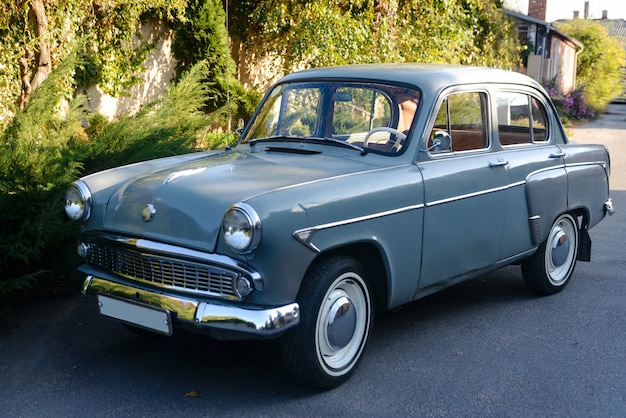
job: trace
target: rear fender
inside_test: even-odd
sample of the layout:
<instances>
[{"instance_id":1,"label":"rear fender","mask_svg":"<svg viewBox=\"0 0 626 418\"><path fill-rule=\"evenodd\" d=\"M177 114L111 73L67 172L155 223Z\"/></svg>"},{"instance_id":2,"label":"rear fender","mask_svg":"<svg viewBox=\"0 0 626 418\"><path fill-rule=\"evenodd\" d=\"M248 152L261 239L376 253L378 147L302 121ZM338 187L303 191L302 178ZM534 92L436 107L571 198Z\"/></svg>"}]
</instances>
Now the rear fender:
<instances>
[{"instance_id":1,"label":"rear fender","mask_svg":"<svg viewBox=\"0 0 626 418\"><path fill-rule=\"evenodd\" d=\"M532 174L527 178L526 189L532 243L538 246L545 240L553 222L559 214L566 212L568 208L567 177L567 172L563 167L559 168L542 171Z\"/></svg>"}]
</instances>

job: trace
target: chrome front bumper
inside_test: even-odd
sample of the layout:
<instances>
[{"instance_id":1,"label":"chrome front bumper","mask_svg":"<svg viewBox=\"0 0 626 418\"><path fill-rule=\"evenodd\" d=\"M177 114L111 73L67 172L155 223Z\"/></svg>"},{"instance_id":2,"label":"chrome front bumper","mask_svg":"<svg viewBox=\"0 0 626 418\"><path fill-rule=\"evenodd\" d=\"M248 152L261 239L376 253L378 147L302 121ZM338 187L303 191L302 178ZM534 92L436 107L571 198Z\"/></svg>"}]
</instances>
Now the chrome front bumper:
<instances>
[{"instance_id":1,"label":"chrome front bumper","mask_svg":"<svg viewBox=\"0 0 626 418\"><path fill-rule=\"evenodd\" d=\"M235 333L253 338L271 337L280 334L299 323L299 306L296 302L282 306L260 309L228 304L218 301L214 303L198 300L192 297L160 293L143 288L130 285L88 275L83 285L83 294L98 294L113 297L133 303L139 303L161 309L170 312L174 321L187 325L193 325L199 329L209 331Z\"/></svg>"}]
</instances>

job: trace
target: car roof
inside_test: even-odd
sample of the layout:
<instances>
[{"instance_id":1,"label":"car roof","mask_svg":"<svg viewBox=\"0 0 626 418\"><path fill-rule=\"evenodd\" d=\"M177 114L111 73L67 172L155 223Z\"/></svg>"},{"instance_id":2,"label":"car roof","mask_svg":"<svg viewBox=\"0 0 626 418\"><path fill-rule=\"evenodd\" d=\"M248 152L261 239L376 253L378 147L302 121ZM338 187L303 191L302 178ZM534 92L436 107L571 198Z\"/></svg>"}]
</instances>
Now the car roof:
<instances>
[{"instance_id":1,"label":"car roof","mask_svg":"<svg viewBox=\"0 0 626 418\"><path fill-rule=\"evenodd\" d=\"M437 89L451 85L481 83L512 83L541 87L536 81L527 76L520 73L500 69L460 65L437 64L395 63L393 64L363 64L307 69L293 73L284 77L281 82L301 81L315 79L345 79L365 81L375 81L408 84L430 89Z\"/></svg>"}]
</instances>

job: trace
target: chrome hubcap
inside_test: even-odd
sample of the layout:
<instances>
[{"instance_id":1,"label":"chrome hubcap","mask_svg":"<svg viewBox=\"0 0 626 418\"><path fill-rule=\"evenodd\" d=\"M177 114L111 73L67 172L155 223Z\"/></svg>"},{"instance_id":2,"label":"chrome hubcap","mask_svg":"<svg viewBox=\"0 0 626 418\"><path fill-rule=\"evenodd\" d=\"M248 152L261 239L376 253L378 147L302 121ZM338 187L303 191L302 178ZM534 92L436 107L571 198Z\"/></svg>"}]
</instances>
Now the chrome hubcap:
<instances>
[{"instance_id":1,"label":"chrome hubcap","mask_svg":"<svg viewBox=\"0 0 626 418\"><path fill-rule=\"evenodd\" d=\"M344 374L354 366L358 360L367 339L370 319L370 299L366 284L362 278L351 271L340 276L332 283L323 299L318 316L315 334L317 355L321 365L327 374L334 376L339 376Z\"/></svg>"},{"instance_id":2,"label":"chrome hubcap","mask_svg":"<svg viewBox=\"0 0 626 418\"><path fill-rule=\"evenodd\" d=\"M567 261L569 252L570 243L568 237L562 230L558 230L555 234L552 240L551 247L551 252L552 262L555 267L560 267Z\"/></svg>"},{"instance_id":3,"label":"chrome hubcap","mask_svg":"<svg viewBox=\"0 0 626 418\"><path fill-rule=\"evenodd\" d=\"M357 319L355 310L350 300L344 296L336 300L331 307L329 313L327 325L327 332L328 342L331 348L337 350L347 346L352 339L356 328Z\"/></svg>"},{"instance_id":4,"label":"chrome hubcap","mask_svg":"<svg viewBox=\"0 0 626 418\"><path fill-rule=\"evenodd\" d=\"M550 283L555 286L560 286L567 281L575 263L578 243L578 233L575 221L569 216L562 216L555 224L550 232L547 243L547 250L545 256L545 262L546 270Z\"/></svg>"}]
</instances>

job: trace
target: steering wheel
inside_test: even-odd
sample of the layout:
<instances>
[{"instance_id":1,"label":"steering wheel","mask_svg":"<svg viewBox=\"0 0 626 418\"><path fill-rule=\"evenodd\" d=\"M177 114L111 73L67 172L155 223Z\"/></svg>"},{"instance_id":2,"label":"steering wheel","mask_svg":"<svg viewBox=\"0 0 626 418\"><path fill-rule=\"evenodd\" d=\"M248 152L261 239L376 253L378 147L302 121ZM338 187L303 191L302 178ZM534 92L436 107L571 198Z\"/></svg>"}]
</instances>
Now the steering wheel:
<instances>
[{"instance_id":1,"label":"steering wheel","mask_svg":"<svg viewBox=\"0 0 626 418\"><path fill-rule=\"evenodd\" d=\"M394 148L398 146L398 144L406 139L406 135L394 128L388 127L382 126L384 127L378 127L371 130L365 135L363 142L363 147L367 147L368 141L371 135L377 132L387 132L396 136L394 143Z\"/></svg>"}]
</instances>

